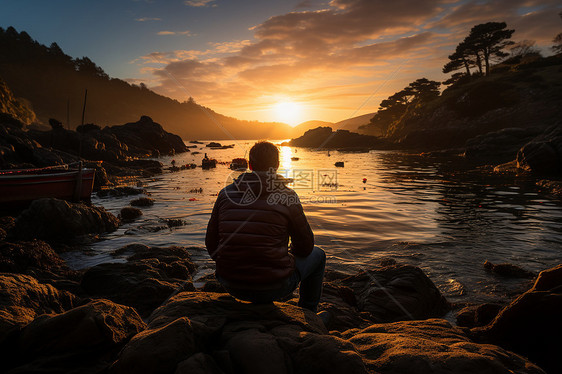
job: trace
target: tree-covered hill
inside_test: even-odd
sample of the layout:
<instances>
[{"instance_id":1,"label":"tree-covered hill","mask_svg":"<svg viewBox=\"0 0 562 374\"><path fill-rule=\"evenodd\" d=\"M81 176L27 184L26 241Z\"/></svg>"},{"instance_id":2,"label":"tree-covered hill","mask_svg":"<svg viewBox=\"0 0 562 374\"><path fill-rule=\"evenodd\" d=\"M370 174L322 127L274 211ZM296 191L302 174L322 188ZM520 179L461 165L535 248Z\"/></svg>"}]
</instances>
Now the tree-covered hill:
<instances>
[{"instance_id":1,"label":"tree-covered hill","mask_svg":"<svg viewBox=\"0 0 562 374\"><path fill-rule=\"evenodd\" d=\"M530 129L535 128L538 132L559 123L562 116L562 56L559 36L554 37L552 50L557 54L544 58L531 40L516 42L510 40L515 30L510 30L504 22L487 22L473 27L465 38L458 45L443 68L443 73L454 73L443 83L420 78L381 102L378 111L362 130L372 134L377 133L401 147L425 150L465 147L470 139L508 128ZM441 85L449 86L442 91L438 91Z\"/></svg>"},{"instance_id":2,"label":"tree-covered hill","mask_svg":"<svg viewBox=\"0 0 562 374\"><path fill-rule=\"evenodd\" d=\"M169 131L178 134L184 138L217 139L233 137L241 139L272 138L288 138L291 134L291 128L286 124L239 120L219 114L190 100L182 103L151 91L142 84L138 86L108 76L103 70L87 57L73 58L65 54L57 44L53 43L48 47L35 41L25 31L19 32L10 26L5 30L0 27L0 75L17 97L22 98L30 103L40 122L47 123L49 118L56 118L65 125L73 129L80 125L82 120L82 109L86 88L87 90L87 104L84 122L97 124L102 126L119 124L136 121L142 115L150 116Z\"/></svg>"}]
</instances>

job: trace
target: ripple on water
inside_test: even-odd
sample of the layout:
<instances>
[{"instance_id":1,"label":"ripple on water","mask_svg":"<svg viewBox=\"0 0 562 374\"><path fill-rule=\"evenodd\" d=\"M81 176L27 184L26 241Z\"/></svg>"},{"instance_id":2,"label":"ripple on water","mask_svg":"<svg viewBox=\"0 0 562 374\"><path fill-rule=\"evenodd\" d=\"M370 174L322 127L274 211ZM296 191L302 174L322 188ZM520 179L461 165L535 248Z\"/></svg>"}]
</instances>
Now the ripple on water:
<instances>
[{"instance_id":1,"label":"ripple on water","mask_svg":"<svg viewBox=\"0 0 562 374\"><path fill-rule=\"evenodd\" d=\"M485 271L482 265L485 260L496 262L511 262L531 271L538 272L559 263L562 253L562 205L538 190L530 183L500 176L485 176L467 171L461 159L438 160L388 151L372 151L368 153L349 153L331 152L331 157L326 157L326 152L297 149L298 163L289 159L296 154L295 148L285 147L281 153L281 164L291 177L293 171L306 170L313 172L311 188L297 190L316 238L316 243L324 247L328 255L328 268L349 273L375 265L382 258L392 257L401 262L421 267L451 301L491 301L506 300L528 285L526 281L501 279ZM137 221L125 225L114 233L78 252L71 252L64 255L72 267L81 268L108 261L124 261L109 255L112 250L136 242L154 246L180 245L190 247L193 259L200 265L201 275L213 272L213 264L204 248L204 238L207 224L216 195L224 186L231 172L226 165L219 164L215 170L190 169L142 180L155 203L151 208L143 208L144 215ZM243 157L253 142L242 141L232 149L203 151L220 161L228 161L236 157ZM115 214L134 197L102 198L93 197L93 204L102 205ZM168 218L186 220L185 226L151 232L145 228ZM339 188L320 192L318 181L329 172L334 172ZM177 164L200 163L202 155L188 153L173 156ZM345 161L345 168L333 168L334 161ZM160 161L169 166L173 157L161 157ZM202 193L190 192L201 187Z\"/></svg>"}]
</instances>

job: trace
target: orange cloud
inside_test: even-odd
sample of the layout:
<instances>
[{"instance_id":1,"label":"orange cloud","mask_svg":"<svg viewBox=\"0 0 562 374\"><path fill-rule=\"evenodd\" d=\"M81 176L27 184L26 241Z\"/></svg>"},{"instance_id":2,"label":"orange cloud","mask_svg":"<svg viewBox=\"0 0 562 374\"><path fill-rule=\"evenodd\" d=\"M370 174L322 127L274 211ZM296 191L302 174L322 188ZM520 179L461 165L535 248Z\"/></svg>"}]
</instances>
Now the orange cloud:
<instances>
[{"instance_id":1,"label":"orange cloud","mask_svg":"<svg viewBox=\"0 0 562 374\"><path fill-rule=\"evenodd\" d=\"M282 95L318 108L311 118L335 121L343 119L368 98L373 98L364 108L365 112L375 112L381 100L421 76L442 81L441 68L456 45L468 32L474 24L491 21L506 21L511 28L516 28L515 40L533 39L546 44L558 31L560 23L558 14L560 7L555 0L515 0L483 1L421 0L414 2L407 0L382 1L364 0L332 0L324 9L311 11L296 11L272 17L252 28L255 40L231 41L211 44L208 50L192 51L156 52L140 58L146 63L160 63L153 73L160 83L154 89L184 101L187 97L186 91L199 102L232 116L239 116L239 108L265 108ZM329 112L331 116L340 112L341 118L329 118L321 116ZM312 7L309 1L299 4L300 9ZM255 110L245 112L249 115L260 114ZM246 117L263 120L267 118ZM331 109L322 111L322 106Z\"/></svg>"}]
</instances>

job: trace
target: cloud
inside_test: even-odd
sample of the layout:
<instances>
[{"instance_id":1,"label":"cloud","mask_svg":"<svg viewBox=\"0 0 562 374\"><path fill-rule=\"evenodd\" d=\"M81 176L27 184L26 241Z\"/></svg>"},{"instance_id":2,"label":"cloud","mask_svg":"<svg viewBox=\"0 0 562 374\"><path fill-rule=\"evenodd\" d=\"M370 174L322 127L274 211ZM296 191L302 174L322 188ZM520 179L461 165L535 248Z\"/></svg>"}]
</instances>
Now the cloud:
<instances>
[{"instance_id":1,"label":"cloud","mask_svg":"<svg viewBox=\"0 0 562 374\"><path fill-rule=\"evenodd\" d=\"M140 22L155 21L159 21L163 20L161 18L153 17L140 17L142 18L137 18L136 21Z\"/></svg>"},{"instance_id":2,"label":"cloud","mask_svg":"<svg viewBox=\"0 0 562 374\"><path fill-rule=\"evenodd\" d=\"M159 35L181 35L192 36L192 33L188 30L184 31L160 31L156 34Z\"/></svg>"},{"instance_id":3,"label":"cloud","mask_svg":"<svg viewBox=\"0 0 562 374\"><path fill-rule=\"evenodd\" d=\"M187 0L189 1L185 1L184 4L189 6L196 7L206 7L210 5L210 4L214 2L214 0ZM212 4L212 6L216 6L216 4Z\"/></svg>"},{"instance_id":4,"label":"cloud","mask_svg":"<svg viewBox=\"0 0 562 374\"><path fill-rule=\"evenodd\" d=\"M416 79L425 76L430 79L444 80L441 69L449 54L475 24L491 21L506 21L509 27L517 29L513 40L532 39L546 43L558 32L560 7L555 0L419 0L415 2L407 0L380 1L366 0L332 0L321 9L296 11L274 16L251 28L254 34L254 40L237 40L209 44L209 49L196 51L192 50L152 53L139 59L145 64L158 64L153 73L160 83L154 88L161 93L185 100L185 88L199 102L218 110L222 109L248 107L264 107L281 94L332 108L354 108L384 83L384 88L377 92L367 110L374 111L382 99ZM314 5L312 1L303 1L298 5L309 9ZM202 5L208 5L210 1L201 1Z\"/></svg>"}]
</instances>

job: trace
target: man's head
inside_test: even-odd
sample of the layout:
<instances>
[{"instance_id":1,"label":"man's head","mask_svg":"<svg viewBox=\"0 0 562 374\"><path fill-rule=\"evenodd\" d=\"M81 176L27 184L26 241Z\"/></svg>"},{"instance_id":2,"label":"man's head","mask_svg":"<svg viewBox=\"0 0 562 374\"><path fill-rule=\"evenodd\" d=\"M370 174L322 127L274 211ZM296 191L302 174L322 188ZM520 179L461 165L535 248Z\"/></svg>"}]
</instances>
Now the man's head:
<instances>
[{"instance_id":1,"label":"man's head","mask_svg":"<svg viewBox=\"0 0 562 374\"><path fill-rule=\"evenodd\" d=\"M271 168L276 169L279 167L279 151L277 147L273 144L269 142L265 141L260 141L255 144L251 149L249 155L249 166L251 170L256 171L267 171Z\"/></svg>"}]
</instances>

